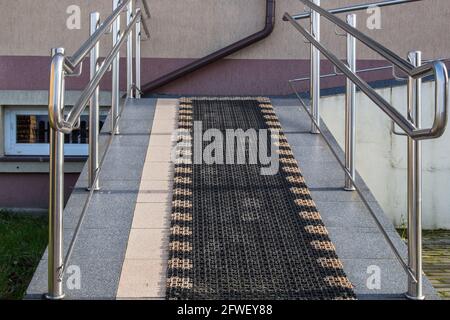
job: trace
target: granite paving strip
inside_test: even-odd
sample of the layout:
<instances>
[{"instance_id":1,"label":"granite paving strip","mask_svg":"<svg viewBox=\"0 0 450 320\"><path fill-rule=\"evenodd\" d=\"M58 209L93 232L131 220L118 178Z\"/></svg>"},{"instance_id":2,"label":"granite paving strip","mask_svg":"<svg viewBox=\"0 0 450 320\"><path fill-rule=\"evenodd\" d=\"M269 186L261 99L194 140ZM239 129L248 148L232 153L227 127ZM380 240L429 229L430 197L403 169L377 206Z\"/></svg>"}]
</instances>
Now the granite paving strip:
<instances>
[{"instance_id":1,"label":"granite paving strip","mask_svg":"<svg viewBox=\"0 0 450 320\"><path fill-rule=\"evenodd\" d=\"M175 129L177 112L177 100L165 99L159 99L157 103L153 125L139 189L139 193L134 211L134 216L119 284L117 299L163 299L165 294L168 236L170 225L170 216L172 197L173 166L171 161L172 141L172 135Z\"/></svg>"},{"instance_id":2,"label":"granite paving strip","mask_svg":"<svg viewBox=\"0 0 450 320\"><path fill-rule=\"evenodd\" d=\"M156 103L156 99L142 99L140 100L128 100L124 109L120 123L121 130L120 135L115 136L111 147L105 159L104 166L100 175L100 182L101 190L95 193L91 201L80 229L71 260L68 265L63 280L66 299L115 299L131 226L147 149ZM80 218L81 210L87 197L87 164L82 172L64 211L64 248L66 252ZM42 299L47 290L47 252L45 252L27 291L26 299ZM107 120L100 136L100 155L104 153L106 141L109 139L110 121ZM80 273L80 286L74 284L68 279L78 269Z\"/></svg>"}]
</instances>

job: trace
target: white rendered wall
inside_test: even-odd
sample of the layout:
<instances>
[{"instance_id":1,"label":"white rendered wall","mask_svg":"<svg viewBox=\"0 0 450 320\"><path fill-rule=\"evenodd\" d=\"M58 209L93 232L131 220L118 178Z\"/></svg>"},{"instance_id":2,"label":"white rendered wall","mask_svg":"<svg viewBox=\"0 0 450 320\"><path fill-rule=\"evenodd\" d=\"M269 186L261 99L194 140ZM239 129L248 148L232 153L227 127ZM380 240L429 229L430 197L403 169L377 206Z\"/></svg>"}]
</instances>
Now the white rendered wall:
<instances>
[{"instance_id":1,"label":"white rendered wall","mask_svg":"<svg viewBox=\"0 0 450 320\"><path fill-rule=\"evenodd\" d=\"M405 137L393 135L391 131L391 121L384 113L363 94L358 91L357 98L357 146L356 159L357 169L387 214L398 227L406 222L406 180L407 146ZM425 229L450 229L450 129L438 140L423 142L423 225ZM322 98L321 105L321 115L343 149L344 143L344 94ZM434 104L434 82L423 83L423 124L428 127L432 123ZM406 109L406 86L377 90L382 96L404 114Z\"/></svg>"}]
</instances>

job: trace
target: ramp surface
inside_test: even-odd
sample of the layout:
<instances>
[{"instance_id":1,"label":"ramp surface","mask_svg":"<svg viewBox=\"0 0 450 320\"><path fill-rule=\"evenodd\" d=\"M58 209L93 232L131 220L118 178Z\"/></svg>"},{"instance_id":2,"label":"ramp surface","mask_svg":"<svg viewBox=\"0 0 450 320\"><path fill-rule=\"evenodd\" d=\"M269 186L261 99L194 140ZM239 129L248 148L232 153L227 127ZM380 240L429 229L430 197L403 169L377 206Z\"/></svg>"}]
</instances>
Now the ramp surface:
<instances>
[{"instance_id":1,"label":"ramp surface","mask_svg":"<svg viewBox=\"0 0 450 320\"><path fill-rule=\"evenodd\" d=\"M179 110L179 141L183 143L180 153L184 158L176 162L175 169L169 250L167 294L170 299L355 299L351 283L347 278L299 168L269 100L265 98L188 98L180 99ZM274 140L269 138L268 145L278 140L279 171L273 175L261 175L262 163L249 164L248 157L246 164L207 164L192 155L202 149L206 151L211 141L202 141L201 136L210 129L219 130L225 138L227 129L254 129L258 132L267 129ZM228 140L223 151L218 150L227 158L229 144ZM198 132L194 133L194 126L198 130L200 122L202 127L199 141ZM246 143L246 152L250 145Z\"/></svg>"}]
</instances>

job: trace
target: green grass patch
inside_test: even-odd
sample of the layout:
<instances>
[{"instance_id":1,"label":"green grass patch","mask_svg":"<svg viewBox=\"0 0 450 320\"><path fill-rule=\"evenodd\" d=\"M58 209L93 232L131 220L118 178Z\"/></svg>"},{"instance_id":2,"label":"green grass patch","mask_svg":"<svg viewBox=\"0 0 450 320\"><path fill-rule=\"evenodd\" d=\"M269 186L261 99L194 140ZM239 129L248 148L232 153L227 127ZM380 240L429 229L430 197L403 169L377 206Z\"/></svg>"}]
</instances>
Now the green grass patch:
<instances>
[{"instance_id":1,"label":"green grass patch","mask_svg":"<svg viewBox=\"0 0 450 320\"><path fill-rule=\"evenodd\" d=\"M450 240L450 230L437 229L435 230L422 230L422 235L424 243L428 242L426 241L431 241L436 239L441 240L446 240L446 239ZM406 227L400 227L396 229L398 233L403 240L407 240L407 231Z\"/></svg>"},{"instance_id":2,"label":"green grass patch","mask_svg":"<svg viewBox=\"0 0 450 320\"><path fill-rule=\"evenodd\" d=\"M407 229L402 227L400 227L396 229L398 234L399 234L402 239L403 240L407 240Z\"/></svg>"},{"instance_id":3,"label":"green grass patch","mask_svg":"<svg viewBox=\"0 0 450 320\"><path fill-rule=\"evenodd\" d=\"M13 214L4 211L0 211L0 299L22 299L29 283L44 251L47 245L48 237L48 229L47 218Z\"/></svg>"}]
</instances>

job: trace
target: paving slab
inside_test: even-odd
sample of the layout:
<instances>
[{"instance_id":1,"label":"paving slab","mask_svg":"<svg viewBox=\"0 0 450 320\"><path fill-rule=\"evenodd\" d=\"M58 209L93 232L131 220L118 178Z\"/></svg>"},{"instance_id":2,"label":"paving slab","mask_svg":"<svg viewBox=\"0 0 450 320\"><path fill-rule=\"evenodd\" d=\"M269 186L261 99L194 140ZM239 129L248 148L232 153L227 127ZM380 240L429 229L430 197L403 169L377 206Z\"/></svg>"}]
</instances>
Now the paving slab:
<instances>
[{"instance_id":1,"label":"paving slab","mask_svg":"<svg viewBox=\"0 0 450 320\"><path fill-rule=\"evenodd\" d=\"M117 299L162 299L165 295L165 290L168 247L168 240L170 229L170 215L172 203L172 193L171 189L174 171L171 156L173 147L172 134L174 130L178 101L171 99L158 99L150 139L145 158L139 189L139 193L134 211L133 221L128 241L124 264L121 273L117 295Z\"/></svg>"},{"instance_id":2,"label":"paving slab","mask_svg":"<svg viewBox=\"0 0 450 320\"><path fill-rule=\"evenodd\" d=\"M120 124L120 135L114 137L111 148L106 156L103 168L100 174L100 182L101 190L95 193L85 214L63 282L67 299L115 299L117 292L120 274L124 260L135 207L138 195L143 166L146 156L156 104L156 99L146 99L136 100L126 100ZM64 248L66 252L81 214L81 209L87 197L87 165L86 165L65 208L64 215ZM40 299L47 290L47 251L46 251L28 288L26 299ZM78 267L81 273L81 288L73 288L68 281L70 276L69 267ZM104 153L106 143L110 137L110 122L108 118L100 136L100 155Z\"/></svg>"}]
</instances>

